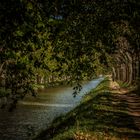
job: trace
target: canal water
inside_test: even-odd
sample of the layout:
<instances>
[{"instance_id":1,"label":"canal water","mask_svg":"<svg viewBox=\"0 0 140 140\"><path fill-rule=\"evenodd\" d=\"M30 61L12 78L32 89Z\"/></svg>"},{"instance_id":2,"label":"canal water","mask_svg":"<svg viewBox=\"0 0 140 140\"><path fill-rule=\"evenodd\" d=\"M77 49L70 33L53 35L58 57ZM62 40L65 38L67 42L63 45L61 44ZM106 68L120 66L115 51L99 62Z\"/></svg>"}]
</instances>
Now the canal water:
<instances>
[{"instance_id":1,"label":"canal water","mask_svg":"<svg viewBox=\"0 0 140 140\"><path fill-rule=\"evenodd\" d=\"M98 84L104 79L100 78L88 82L84 84L82 89L78 95L74 98L72 94L73 93L73 89L72 87L64 86L53 88L49 88L39 93L36 98L30 97L25 98L24 100L19 102L16 109L12 112L7 112L9 111L0 109L0 140L29 140L32 136L37 134L40 131L48 127L49 125L53 120L55 118L61 115L66 113L72 109L79 104L82 97L84 95L90 91L98 85Z\"/></svg>"}]
</instances>

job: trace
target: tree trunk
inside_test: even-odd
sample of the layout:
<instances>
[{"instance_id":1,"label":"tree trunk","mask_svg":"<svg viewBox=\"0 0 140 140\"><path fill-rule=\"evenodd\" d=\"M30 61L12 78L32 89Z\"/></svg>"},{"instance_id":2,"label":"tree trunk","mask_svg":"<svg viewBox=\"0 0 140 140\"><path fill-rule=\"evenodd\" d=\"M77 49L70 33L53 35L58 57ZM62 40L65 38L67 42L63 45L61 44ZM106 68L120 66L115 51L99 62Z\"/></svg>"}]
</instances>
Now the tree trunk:
<instances>
[{"instance_id":1,"label":"tree trunk","mask_svg":"<svg viewBox=\"0 0 140 140\"><path fill-rule=\"evenodd\" d=\"M128 84L131 84L133 79L133 70L132 63L127 64L129 65L129 75Z\"/></svg>"},{"instance_id":2,"label":"tree trunk","mask_svg":"<svg viewBox=\"0 0 140 140\"><path fill-rule=\"evenodd\" d=\"M112 67L112 80L115 81L116 79L116 72L114 67Z\"/></svg>"},{"instance_id":3,"label":"tree trunk","mask_svg":"<svg viewBox=\"0 0 140 140\"><path fill-rule=\"evenodd\" d=\"M125 82L127 78L126 79L127 75L127 71L126 64L124 64L123 67L123 82Z\"/></svg>"}]
</instances>

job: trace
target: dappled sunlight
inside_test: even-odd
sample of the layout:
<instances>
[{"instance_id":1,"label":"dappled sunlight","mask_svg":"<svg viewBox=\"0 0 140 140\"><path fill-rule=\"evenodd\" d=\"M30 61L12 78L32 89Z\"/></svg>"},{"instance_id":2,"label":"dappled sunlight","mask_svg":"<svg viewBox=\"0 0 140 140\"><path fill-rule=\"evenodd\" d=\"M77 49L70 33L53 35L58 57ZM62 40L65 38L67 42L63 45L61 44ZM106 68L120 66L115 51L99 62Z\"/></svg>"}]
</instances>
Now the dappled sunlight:
<instances>
[{"instance_id":1,"label":"dappled sunlight","mask_svg":"<svg viewBox=\"0 0 140 140\"><path fill-rule=\"evenodd\" d=\"M38 140L129 140L140 140L140 0L43 0L0 0L0 94L0 140L28 140L34 138Z\"/></svg>"}]
</instances>

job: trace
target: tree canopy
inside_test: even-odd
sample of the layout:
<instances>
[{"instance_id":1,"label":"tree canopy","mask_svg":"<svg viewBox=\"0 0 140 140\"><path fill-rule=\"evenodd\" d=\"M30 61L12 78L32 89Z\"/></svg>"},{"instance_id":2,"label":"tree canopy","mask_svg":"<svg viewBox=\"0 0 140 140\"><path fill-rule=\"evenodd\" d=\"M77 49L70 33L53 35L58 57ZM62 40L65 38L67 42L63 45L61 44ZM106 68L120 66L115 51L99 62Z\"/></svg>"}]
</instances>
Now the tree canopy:
<instances>
[{"instance_id":1,"label":"tree canopy","mask_svg":"<svg viewBox=\"0 0 140 140\"><path fill-rule=\"evenodd\" d=\"M29 92L34 93L34 84L38 76L42 76L47 77L49 74L58 76L67 75L69 80L73 80L77 82L84 79L92 78L101 74L108 73L113 69L114 78L119 79L118 69L121 67L123 71L127 68L128 74L131 70L131 75L128 79L128 76L120 80L130 82L140 76L139 67L140 50L139 46L140 42L140 4L139 0L110 0L112 1L104 0L55 0L8 0L6 1L2 0L0 3L0 45L0 73L1 83L6 89L10 89L10 95L15 102L16 102L18 98L24 97ZM134 68L132 65L134 61L137 63ZM128 62L132 66L128 66Z\"/></svg>"}]
</instances>

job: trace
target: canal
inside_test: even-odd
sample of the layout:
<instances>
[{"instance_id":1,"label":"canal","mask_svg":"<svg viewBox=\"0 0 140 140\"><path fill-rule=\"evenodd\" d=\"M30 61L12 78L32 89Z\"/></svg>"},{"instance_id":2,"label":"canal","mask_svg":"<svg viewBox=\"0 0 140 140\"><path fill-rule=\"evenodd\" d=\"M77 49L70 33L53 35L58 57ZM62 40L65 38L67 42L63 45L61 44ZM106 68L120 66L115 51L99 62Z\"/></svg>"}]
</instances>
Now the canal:
<instances>
[{"instance_id":1,"label":"canal","mask_svg":"<svg viewBox=\"0 0 140 140\"><path fill-rule=\"evenodd\" d=\"M104 78L100 78L85 83L84 85L83 83L83 87L79 94L74 98L72 94L73 92L73 88L71 87L66 86L62 86L54 88L49 88L42 91L38 94L36 98L31 97L27 97L22 101L20 101L16 108L13 112L9 112L5 110L0 109L0 140L29 140L29 138L36 134L40 131L44 129L49 126L49 125L53 120L55 118L61 115L66 113L75 107L79 104L81 99L85 94L89 92L99 84L103 79Z\"/></svg>"}]
</instances>

